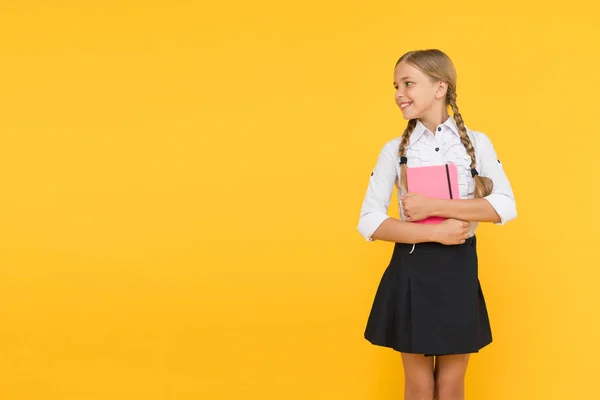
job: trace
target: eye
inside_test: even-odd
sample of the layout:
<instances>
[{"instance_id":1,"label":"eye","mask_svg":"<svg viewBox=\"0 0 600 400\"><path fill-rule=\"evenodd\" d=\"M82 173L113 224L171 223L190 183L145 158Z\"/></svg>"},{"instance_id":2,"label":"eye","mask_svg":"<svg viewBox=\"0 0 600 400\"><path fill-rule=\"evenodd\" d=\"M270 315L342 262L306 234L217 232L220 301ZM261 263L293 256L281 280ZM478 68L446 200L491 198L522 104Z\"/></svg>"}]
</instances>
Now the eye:
<instances>
[{"instance_id":1,"label":"eye","mask_svg":"<svg viewBox=\"0 0 600 400\"><path fill-rule=\"evenodd\" d=\"M406 83L407 88L408 87L410 87L413 83L414 85L414 82L408 81Z\"/></svg>"}]
</instances>

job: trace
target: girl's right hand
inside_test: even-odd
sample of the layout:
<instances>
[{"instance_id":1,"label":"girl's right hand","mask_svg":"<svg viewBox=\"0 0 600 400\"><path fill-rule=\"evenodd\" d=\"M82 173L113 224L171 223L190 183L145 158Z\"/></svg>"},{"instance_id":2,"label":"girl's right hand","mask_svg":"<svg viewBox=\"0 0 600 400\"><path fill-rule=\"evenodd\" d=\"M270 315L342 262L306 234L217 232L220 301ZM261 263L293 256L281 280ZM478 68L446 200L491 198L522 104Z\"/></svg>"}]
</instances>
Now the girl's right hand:
<instances>
[{"instance_id":1,"label":"girl's right hand","mask_svg":"<svg viewBox=\"0 0 600 400\"><path fill-rule=\"evenodd\" d=\"M470 222L449 218L444 221L434 226L434 241L446 245L453 245L465 243L465 240L469 238L470 228Z\"/></svg>"}]
</instances>

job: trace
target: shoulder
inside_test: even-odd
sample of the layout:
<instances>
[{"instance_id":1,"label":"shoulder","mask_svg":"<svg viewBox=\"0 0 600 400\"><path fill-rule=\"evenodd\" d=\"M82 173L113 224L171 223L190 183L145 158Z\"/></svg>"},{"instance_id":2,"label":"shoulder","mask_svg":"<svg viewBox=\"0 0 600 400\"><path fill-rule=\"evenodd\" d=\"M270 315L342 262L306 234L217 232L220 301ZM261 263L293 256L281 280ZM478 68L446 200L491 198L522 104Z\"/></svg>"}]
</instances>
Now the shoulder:
<instances>
[{"instance_id":1,"label":"shoulder","mask_svg":"<svg viewBox=\"0 0 600 400\"><path fill-rule=\"evenodd\" d=\"M475 150L476 157L477 161L480 165L484 164L489 166L496 163L500 163L496 150L489 136L482 132L478 131L474 131L467 129Z\"/></svg>"},{"instance_id":2,"label":"shoulder","mask_svg":"<svg viewBox=\"0 0 600 400\"><path fill-rule=\"evenodd\" d=\"M399 154L399 148L401 140L401 136L387 141L383 145L380 152L380 158L384 158L391 161L395 163L400 161Z\"/></svg>"},{"instance_id":3,"label":"shoulder","mask_svg":"<svg viewBox=\"0 0 600 400\"><path fill-rule=\"evenodd\" d=\"M382 151L385 150L385 151L397 153L398 152L401 140L401 137L396 137L386 142L383 146Z\"/></svg>"},{"instance_id":4,"label":"shoulder","mask_svg":"<svg viewBox=\"0 0 600 400\"><path fill-rule=\"evenodd\" d=\"M390 140L389 140L378 147L379 152L377 158L380 163L382 162L390 165L398 163L400 160L398 152L399 152L400 138L395 138Z\"/></svg>"},{"instance_id":5,"label":"shoulder","mask_svg":"<svg viewBox=\"0 0 600 400\"><path fill-rule=\"evenodd\" d=\"M467 132L473 144L473 145L476 150L483 148L488 148L493 147L491 140L488 135L480 131L470 130L472 129L467 128Z\"/></svg>"},{"instance_id":6,"label":"shoulder","mask_svg":"<svg viewBox=\"0 0 600 400\"><path fill-rule=\"evenodd\" d=\"M402 137L397 137L384 142L379 148L379 150L380 156L393 157L399 157L398 154L401 138Z\"/></svg>"}]
</instances>

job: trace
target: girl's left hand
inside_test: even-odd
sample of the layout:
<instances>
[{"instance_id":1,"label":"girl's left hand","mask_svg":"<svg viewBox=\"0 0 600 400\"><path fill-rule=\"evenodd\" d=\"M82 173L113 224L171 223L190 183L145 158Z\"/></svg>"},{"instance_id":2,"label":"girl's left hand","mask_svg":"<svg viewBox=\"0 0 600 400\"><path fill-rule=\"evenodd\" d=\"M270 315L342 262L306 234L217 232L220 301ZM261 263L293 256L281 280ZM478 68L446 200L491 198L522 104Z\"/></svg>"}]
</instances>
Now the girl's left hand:
<instances>
[{"instance_id":1,"label":"girl's left hand","mask_svg":"<svg viewBox=\"0 0 600 400\"><path fill-rule=\"evenodd\" d=\"M402 208L407 221L418 221L426 218L432 215L434 211L434 207L435 199L430 198L416 193L406 193L401 198Z\"/></svg>"}]
</instances>

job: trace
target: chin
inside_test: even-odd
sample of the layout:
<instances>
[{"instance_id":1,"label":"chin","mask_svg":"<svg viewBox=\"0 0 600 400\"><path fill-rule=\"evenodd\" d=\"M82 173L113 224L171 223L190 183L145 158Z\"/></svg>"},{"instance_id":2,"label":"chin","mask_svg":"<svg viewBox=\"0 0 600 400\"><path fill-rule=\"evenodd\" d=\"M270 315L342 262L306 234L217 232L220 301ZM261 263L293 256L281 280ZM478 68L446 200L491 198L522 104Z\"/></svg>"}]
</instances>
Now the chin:
<instances>
[{"instance_id":1,"label":"chin","mask_svg":"<svg viewBox=\"0 0 600 400\"><path fill-rule=\"evenodd\" d=\"M408 120L416 118L415 114L410 112L405 112L401 110L403 118L406 120Z\"/></svg>"}]
</instances>

